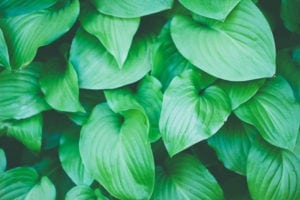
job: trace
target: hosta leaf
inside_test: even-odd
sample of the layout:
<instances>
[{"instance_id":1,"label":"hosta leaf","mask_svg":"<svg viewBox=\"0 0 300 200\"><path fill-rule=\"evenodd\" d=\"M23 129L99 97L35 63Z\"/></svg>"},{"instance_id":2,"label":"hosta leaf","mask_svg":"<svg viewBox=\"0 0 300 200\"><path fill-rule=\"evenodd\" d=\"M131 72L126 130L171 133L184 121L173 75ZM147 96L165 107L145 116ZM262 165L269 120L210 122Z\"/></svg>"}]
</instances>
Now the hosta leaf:
<instances>
[{"instance_id":1,"label":"hosta leaf","mask_svg":"<svg viewBox=\"0 0 300 200\"><path fill-rule=\"evenodd\" d=\"M2 31L0 27L0 66L4 66L5 67L9 66L9 58L8 47L7 47L5 39Z\"/></svg>"},{"instance_id":2,"label":"hosta leaf","mask_svg":"<svg viewBox=\"0 0 300 200\"><path fill-rule=\"evenodd\" d=\"M49 7L57 2L57 0L2 0L0 3L0 15L1 17L6 16L6 17L18 15L27 13L37 11L41 9L44 9Z\"/></svg>"},{"instance_id":3,"label":"hosta leaf","mask_svg":"<svg viewBox=\"0 0 300 200\"><path fill-rule=\"evenodd\" d=\"M270 80L262 87L260 89L254 97L245 103L235 110L235 114L242 120L246 122L255 126L259 131L263 138L273 145L283 148L288 149L294 149L296 141L300 122L299 115L300 117L300 107L295 98L292 90L287 81L283 78L279 76Z\"/></svg>"},{"instance_id":4,"label":"hosta leaf","mask_svg":"<svg viewBox=\"0 0 300 200\"><path fill-rule=\"evenodd\" d=\"M221 88L227 93L230 98L231 102L231 105L233 110L237 108L242 104L246 102L252 97L254 96L259 89L264 83L265 82L264 78L259 80L248 81L242 82L233 82L223 81L221 80L216 84Z\"/></svg>"},{"instance_id":5,"label":"hosta leaf","mask_svg":"<svg viewBox=\"0 0 300 200\"><path fill-rule=\"evenodd\" d=\"M223 162L225 167L233 171L246 176L247 159L253 140L257 133L255 128L244 123L239 120L235 117L231 116L224 126L219 130L217 134L210 138L208 140L209 145L215 150L217 154L219 159Z\"/></svg>"},{"instance_id":6,"label":"hosta leaf","mask_svg":"<svg viewBox=\"0 0 300 200\"><path fill-rule=\"evenodd\" d=\"M89 199L102 200L108 200L108 198L103 195L100 190L96 189L95 191L93 190L89 187L85 185L80 185L72 188L66 195L65 200L85 200Z\"/></svg>"},{"instance_id":7,"label":"hosta leaf","mask_svg":"<svg viewBox=\"0 0 300 200\"><path fill-rule=\"evenodd\" d=\"M233 9L241 0L213 0L215 1L207 0L179 0L180 3L185 7L195 13L202 16L209 18L220 20L224 20Z\"/></svg>"},{"instance_id":8,"label":"hosta leaf","mask_svg":"<svg viewBox=\"0 0 300 200\"><path fill-rule=\"evenodd\" d=\"M103 45L93 36L82 30L79 30L76 35L74 41L73 39L70 55L70 60L78 74L79 80L79 87L87 89L110 89L120 87L137 81L143 77L151 68L151 50L152 50L150 42L146 39L142 39L138 41L134 41L126 61L121 70L113 57L113 56L107 52Z\"/></svg>"},{"instance_id":9,"label":"hosta leaf","mask_svg":"<svg viewBox=\"0 0 300 200\"><path fill-rule=\"evenodd\" d=\"M35 185L29 192L26 196L25 200L39 199L48 200L55 200L56 198L56 191L55 187L52 182L45 176L41 178L40 182Z\"/></svg>"},{"instance_id":10,"label":"hosta leaf","mask_svg":"<svg viewBox=\"0 0 300 200\"><path fill-rule=\"evenodd\" d=\"M171 23L171 34L176 46L181 54L193 64L197 67L210 74L219 78L231 81L243 81L273 76L275 72L275 46L271 30L266 20L263 15L251 0L242 0L227 18L224 22L215 22L208 24L202 24L195 21L189 17L178 15L174 17Z\"/></svg>"},{"instance_id":11,"label":"hosta leaf","mask_svg":"<svg viewBox=\"0 0 300 200\"><path fill-rule=\"evenodd\" d=\"M26 167L20 167L12 169L0 174L0 199L3 200L21 199L25 199L27 194L35 185L38 181L38 175L36 171L32 168Z\"/></svg>"},{"instance_id":12,"label":"hosta leaf","mask_svg":"<svg viewBox=\"0 0 300 200\"><path fill-rule=\"evenodd\" d=\"M276 200L287 199L300 199L300 170L300 161L299 152L293 152L277 148L266 143L267 142L260 141L251 148L248 159L247 170L247 179L248 185L251 195L254 200L259 199L272 199Z\"/></svg>"},{"instance_id":13,"label":"hosta leaf","mask_svg":"<svg viewBox=\"0 0 300 200\"><path fill-rule=\"evenodd\" d=\"M0 149L0 173L5 171L7 163L6 158L6 156L4 151L1 147Z\"/></svg>"},{"instance_id":14,"label":"hosta leaf","mask_svg":"<svg viewBox=\"0 0 300 200\"><path fill-rule=\"evenodd\" d=\"M113 55L117 62L119 67L122 68L123 64L124 64L128 54L134 36L139 26L140 22L140 18L127 18L129 19L115 17L103 14L95 10L90 6L83 9L83 13L81 16L81 22L84 29L91 34L97 37L106 49Z\"/></svg>"},{"instance_id":15,"label":"hosta leaf","mask_svg":"<svg viewBox=\"0 0 300 200\"><path fill-rule=\"evenodd\" d=\"M0 127L3 126L6 128L6 133L7 135L16 139L24 144L27 148L32 150L35 151L39 151L41 150L42 140L42 132L43 122L41 114L39 114L32 117L20 120L15 120L0 122Z\"/></svg>"},{"instance_id":16,"label":"hosta leaf","mask_svg":"<svg viewBox=\"0 0 300 200\"><path fill-rule=\"evenodd\" d=\"M111 2L113 1L107 0L91 0L92 2L96 7L99 11L105 14L123 18L131 18L138 17L155 13L171 8L173 3L173 0L146 0L142 1L138 0L122 0Z\"/></svg>"},{"instance_id":17,"label":"hosta leaf","mask_svg":"<svg viewBox=\"0 0 300 200\"><path fill-rule=\"evenodd\" d=\"M62 4L62 2L58 5L47 9L23 15L16 16L7 18L0 18L0 28L2 29L7 45L9 51L10 61L10 66L5 66L6 68L17 69L27 66L34 58L39 47L44 46L50 43L55 40L70 29L73 25L78 15L79 11L79 4L78 0L64 0ZM46 23L47 27L44 27Z\"/></svg>"},{"instance_id":18,"label":"hosta leaf","mask_svg":"<svg viewBox=\"0 0 300 200\"><path fill-rule=\"evenodd\" d=\"M217 132L222 126L231 112L230 100L225 92L217 86L208 86L213 83L215 79L203 73L199 73L198 71L188 70L172 80L170 85L165 92L163 97L163 101L160 122L160 128L163 140L168 151L171 156L189 147L198 142L208 138Z\"/></svg>"},{"instance_id":19,"label":"hosta leaf","mask_svg":"<svg viewBox=\"0 0 300 200\"><path fill-rule=\"evenodd\" d=\"M40 90L38 81L40 68L41 66L36 63L21 71L13 72L7 70L0 72L0 111L0 120L12 119L20 119L27 118L50 108L44 99L41 91Z\"/></svg>"},{"instance_id":20,"label":"hosta leaf","mask_svg":"<svg viewBox=\"0 0 300 200\"><path fill-rule=\"evenodd\" d=\"M121 199L148 199L152 192L154 184L154 163L151 149L147 134L148 128L144 114L138 110L132 109L124 110L119 114L113 112L105 102L95 107L88 121L83 127L81 132L81 136L79 144L81 156L85 165L99 183L104 186L107 191L114 196Z\"/></svg>"},{"instance_id":21,"label":"hosta leaf","mask_svg":"<svg viewBox=\"0 0 300 200\"><path fill-rule=\"evenodd\" d=\"M300 34L300 20L299 15L300 1L298 0L281 0L281 17L283 21L285 26L289 31L294 32Z\"/></svg>"},{"instance_id":22,"label":"hosta leaf","mask_svg":"<svg viewBox=\"0 0 300 200\"><path fill-rule=\"evenodd\" d=\"M154 192L152 198L153 200L158 199L199 199L212 199L219 200L223 199L223 193L221 188L215 179L209 171L203 166L201 162L194 157L190 155L186 154L182 154L174 157L174 158L167 160L164 166L158 166L156 170L156 183Z\"/></svg>"},{"instance_id":23,"label":"hosta leaf","mask_svg":"<svg viewBox=\"0 0 300 200\"><path fill-rule=\"evenodd\" d=\"M80 156L79 147L79 137L80 129L77 127L73 126L63 132L63 133L60 140L59 153L59 158L62 166L64 170L76 185L82 185L80 184L89 185L93 182L93 178L87 170L83 164L82 160Z\"/></svg>"},{"instance_id":24,"label":"hosta leaf","mask_svg":"<svg viewBox=\"0 0 300 200\"><path fill-rule=\"evenodd\" d=\"M50 106L55 109L60 111L71 112L85 112L79 101L79 93L78 80L76 72L73 67L71 63L67 63L65 67L61 67L62 63L53 62L45 66L42 74L40 80L41 89L45 95L45 99Z\"/></svg>"}]
</instances>

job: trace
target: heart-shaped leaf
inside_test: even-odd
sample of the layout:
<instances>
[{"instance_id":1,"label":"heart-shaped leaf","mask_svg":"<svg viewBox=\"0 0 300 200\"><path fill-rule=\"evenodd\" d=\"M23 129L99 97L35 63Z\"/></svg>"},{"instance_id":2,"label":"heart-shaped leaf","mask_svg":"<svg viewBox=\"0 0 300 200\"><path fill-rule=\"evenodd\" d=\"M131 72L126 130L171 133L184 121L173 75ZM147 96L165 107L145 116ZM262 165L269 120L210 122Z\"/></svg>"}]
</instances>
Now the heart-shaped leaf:
<instances>
[{"instance_id":1,"label":"heart-shaped leaf","mask_svg":"<svg viewBox=\"0 0 300 200\"><path fill-rule=\"evenodd\" d=\"M35 56L38 48L46 45L50 43L55 40L69 30L73 25L76 20L79 13L79 4L78 0L64 0L63 3L61 2L54 6L47 9L34 12L23 15L5 18L0 18L0 28L2 29L5 40L7 44L9 55L9 59L10 61L9 66L4 67L9 68L15 70L26 66L31 63ZM45 24L48 26L45 28Z\"/></svg>"},{"instance_id":2,"label":"heart-shaped leaf","mask_svg":"<svg viewBox=\"0 0 300 200\"><path fill-rule=\"evenodd\" d=\"M139 17L159 12L171 8L173 3L173 0L142 0L144 1L136 0L120 0L112 2L113 1L107 0L91 0L91 1L99 11L105 14L123 18L130 18Z\"/></svg>"},{"instance_id":3,"label":"heart-shaped leaf","mask_svg":"<svg viewBox=\"0 0 300 200\"><path fill-rule=\"evenodd\" d=\"M208 86L215 81L215 79L206 74L191 70L188 70L175 78L173 80L165 92L163 97L163 101L160 122L160 128L163 140L168 151L171 156L189 147L198 142L208 138L217 132L222 126L231 112L230 100L225 92L217 86Z\"/></svg>"},{"instance_id":4,"label":"heart-shaped leaf","mask_svg":"<svg viewBox=\"0 0 300 200\"><path fill-rule=\"evenodd\" d=\"M171 23L171 34L176 46L181 54L195 66L212 75L225 80L234 81L243 81L268 77L274 76L275 70L275 48L274 41L271 30L266 20L263 15L251 0L243 0L230 14L224 22L206 22L209 24L202 24L195 21L190 17L178 15L174 17Z\"/></svg>"},{"instance_id":5,"label":"heart-shaped leaf","mask_svg":"<svg viewBox=\"0 0 300 200\"><path fill-rule=\"evenodd\" d=\"M133 42L133 44L126 61L121 69L119 68L117 63L114 58L95 37L80 29L77 33L72 43L70 55L70 60L78 74L79 80L79 87L87 89L110 89L120 87L137 81L150 71L152 63L152 48L149 39L142 39Z\"/></svg>"},{"instance_id":6,"label":"heart-shaped leaf","mask_svg":"<svg viewBox=\"0 0 300 200\"><path fill-rule=\"evenodd\" d=\"M79 185L72 188L72 189L68 191L66 195L65 200L85 200L89 199L104 200L109 200L108 198L103 195L99 189L96 189L95 191L89 187L85 185Z\"/></svg>"},{"instance_id":7,"label":"heart-shaped leaf","mask_svg":"<svg viewBox=\"0 0 300 200\"><path fill-rule=\"evenodd\" d=\"M266 84L262 87L260 89L254 97L234 111L237 116L242 120L246 122L255 126L259 131L263 138L273 145L283 148L292 150L295 146L299 127L300 123L300 107L295 98L292 89L286 80L279 76L266 82Z\"/></svg>"},{"instance_id":8,"label":"heart-shaped leaf","mask_svg":"<svg viewBox=\"0 0 300 200\"><path fill-rule=\"evenodd\" d=\"M201 162L194 157L190 155L186 154L182 154L176 156L173 158L166 161L164 166L158 166L156 169L156 182L155 189L153 195L151 199L155 200L158 199L212 199L219 200L223 199L223 192L221 188L211 173L205 168Z\"/></svg>"}]
</instances>

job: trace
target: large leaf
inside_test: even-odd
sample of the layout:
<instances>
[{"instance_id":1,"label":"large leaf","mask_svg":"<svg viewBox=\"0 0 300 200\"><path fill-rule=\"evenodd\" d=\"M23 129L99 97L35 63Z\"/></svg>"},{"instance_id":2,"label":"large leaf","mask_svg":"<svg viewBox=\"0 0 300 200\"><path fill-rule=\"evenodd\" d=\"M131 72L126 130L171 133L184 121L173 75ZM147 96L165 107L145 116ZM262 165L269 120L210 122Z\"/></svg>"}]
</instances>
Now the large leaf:
<instances>
[{"instance_id":1,"label":"large leaf","mask_svg":"<svg viewBox=\"0 0 300 200\"><path fill-rule=\"evenodd\" d=\"M96 189L95 191L89 187L85 185L74 186L71 190L68 191L66 195L65 200L86 200L90 199L101 200L108 200L108 198L107 198L102 194L100 190Z\"/></svg>"},{"instance_id":2,"label":"large leaf","mask_svg":"<svg viewBox=\"0 0 300 200\"><path fill-rule=\"evenodd\" d=\"M29 117L41 112L50 108L44 99L41 91L40 90L38 80L41 66L36 63L21 71L13 72L7 70L0 72L0 111L0 120L12 119L21 119Z\"/></svg>"},{"instance_id":3,"label":"large leaf","mask_svg":"<svg viewBox=\"0 0 300 200\"><path fill-rule=\"evenodd\" d=\"M242 120L246 122L255 126L266 141L276 146L287 149L293 149L295 146L299 127L300 123L300 107L295 98L292 90L290 86L286 80L279 76L270 80L262 87L260 89L254 97L245 103L235 110L235 114Z\"/></svg>"},{"instance_id":4,"label":"large leaf","mask_svg":"<svg viewBox=\"0 0 300 200\"><path fill-rule=\"evenodd\" d=\"M215 179L209 171L203 166L201 162L194 157L190 155L186 154L182 154L174 157L175 158L170 159L165 162L164 166L158 166L156 169L156 183L154 192L152 198L153 200L160 199L189 199L193 200L200 199L210 199L219 200L223 199L223 193L221 188Z\"/></svg>"},{"instance_id":5,"label":"large leaf","mask_svg":"<svg viewBox=\"0 0 300 200\"><path fill-rule=\"evenodd\" d=\"M12 137L16 139L25 145L27 148L37 152L41 150L42 140L42 129L43 125L42 116L43 115L39 114L32 117L20 120L12 120L8 121L0 122L0 126L4 127L6 130L6 134L10 137Z\"/></svg>"},{"instance_id":6,"label":"large leaf","mask_svg":"<svg viewBox=\"0 0 300 200\"><path fill-rule=\"evenodd\" d=\"M230 100L225 92L217 86L208 86L213 83L215 79L206 74L191 70L187 70L176 78L175 77L165 92L163 98L163 102L160 121L160 128L163 140L169 153L171 156L189 147L198 142L208 138L217 132L222 126L231 112Z\"/></svg>"},{"instance_id":7,"label":"large leaf","mask_svg":"<svg viewBox=\"0 0 300 200\"><path fill-rule=\"evenodd\" d=\"M134 36L139 26L140 22L140 18L127 18L129 19L115 17L103 14L94 10L94 8L90 6L86 6L83 10L81 17L81 23L84 29L91 34L97 37L106 49L113 55L117 62L119 67L122 68L124 64L128 54Z\"/></svg>"},{"instance_id":8,"label":"large leaf","mask_svg":"<svg viewBox=\"0 0 300 200\"><path fill-rule=\"evenodd\" d=\"M49 7L57 2L57 0L2 0L0 3L0 17L6 16L4 17L6 17L18 15L27 13L37 11L41 9L44 9Z\"/></svg>"},{"instance_id":9,"label":"large leaf","mask_svg":"<svg viewBox=\"0 0 300 200\"><path fill-rule=\"evenodd\" d=\"M285 26L289 31L294 32L300 34L300 20L299 15L300 1L298 0L281 0L281 17L283 21Z\"/></svg>"},{"instance_id":10,"label":"large leaf","mask_svg":"<svg viewBox=\"0 0 300 200\"><path fill-rule=\"evenodd\" d=\"M4 151L1 147L0 149L0 173L4 171L5 171L7 163L6 156Z\"/></svg>"},{"instance_id":11,"label":"large leaf","mask_svg":"<svg viewBox=\"0 0 300 200\"><path fill-rule=\"evenodd\" d=\"M44 176L44 177L41 178L39 183L36 184L29 192L26 196L25 200L39 199L48 200L55 200L56 198L56 191L55 187L49 178L48 178Z\"/></svg>"},{"instance_id":12,"label":"large leaf","mask_svg":"<svg viewBox=\"0 0 300 200\"><path fill-rule=\"evenodd\" d=\"M10 66L5 66L6 68L17 69L24 67L31 63L35 56L38 48L46 45L50 43L55 40L70 29L73 25L79 13L79 4L78 0L64 0L63 3L61 2L54 6L47 9L23 15L16 16L7 18L0 18L0 28L2 29L4 37L7 43L9 54Z\"/></svg>"},{"instance_id":13,"label":"large leaf","mask_svg":"<svg viewBox=\"0 0 300 200\"><path fill-rule=\"evenodd\" d=\"M217 134L207 140L209 144L215 150L217 154L219 159L223 162L225 167L233 171L246 176L247 159L251 146L255 136L256 136L257 132L255 128L244 123L239 120L235 117L231 116L226 124L219 130Z\"/></svg>"},{"instance_id":14,"label":"large leaf","mask_svg":"<svg viewBox=\"0 0 300 200\"><path fill-rule=\"evenodd\" d=\"M117 63L114 58L95 37L80 29L77 33L72 43L70 55L70 60L78 74L79 80L79 87L87 89L110 89L115 88L135 82L142 78L151 68L152 50L150 42L146 39L142 39L134 42L127 59L122 69L119 68Z\"/></svg>"},{"instance_id":15,"label":"large leaf","mask_svg":"<svg viewBox=\"0 0 300 200\"><path fill-rule=\"evenodd\" d=\"M134 109L130 109L130 105L128 105L128 110L124 110L119 114L112 111L105 102L95 107L88 121L83 127L81 132L81 136L79 144L80 151L84 164L98 182L105 187L107 191L114 196L121 199L148 199L152 192L154 185L154 163L150 145L148 141L148 126L144 114L138 110Z\"/></svg>"},{"instance_id":16,"label":"large leaf","mask_svg":"<svg viewBox=\"0 0 300 200\"><path fill-rule=\"evenodd\" d=\"M85 112L79 101L79 93L78 80L76 72L73 67L71 63L67 63L66 66L62 66L62 64L57 62L51 62L53 63L46 64L40 79L41 90L42 90L45 96L45 99L50 106L55 109L60 111L71 112Z\"/></svg>"},{"instance_id":17,"label":"large leaf","mask_svg":"<svg viewBox=\"0 0 300 200\"><path fill-rule=\"evenodd\" d=\"M224 22L216 22L205 24L198 23L189 17L178 15L174 17L171 23L171 34L176 46L181 54L193 64L197 67L212 75L225 80L234 81L243 81L273 76L275 72L275 46L271 30L266 20L263 15L251 0L243 0L231 13Z\"/></svg>"},{"instance_id":18,"label":"large leaf","mask_svg":"<svg viewBox=\"0 0 300 200\"><path fill-rule=\"evenodd\" d=\"M136 0L120 0L116 1L106 0L91 0L92 2L96 7L99 11L105 14L124 18L131 18L138 17L155 13L171 8L173 3L173 0L142 0L144 1Z\"/></svg>"},{"instance_id":19,"label":"large leaf","mask_svg":"<svg viewBox=\"0 0 300 200\"><path fill-rule=\"evenodd\" d=\"M259 199L272 199L276 200L287 199L300 199L300 156L300 152L298 151L291 152L291 151L280 149L270 145L263 141L260 141L251 148L248 159L247 170L247 179L248 185L251 195L254 200Z\"/></svg>"},{"instance_id":20,"label":"large leaf","mask_svg":"<svg viewBox=\"0 0 300 200\"><path fill-rule=\"evenodd\" d=\"M212 0L214 1L208 0L179 0L180 3L188 9L197 14L205 17L214 19L219 20L224 20L233 9L241 0Z\"/></svg>"},{"instance_id":21,"label":"large leaf","mask_svg":"<svg viewBox=\"0 0 300 200\"><path fill-rule=\"evenodd\" d=\"M80 128L75 126L71 126L66 130L64 130L60 139L59 154L59 158L62 166L64 170L76 185L80 185L83 184L85 185L89 185L93 182L93 178L87 170L83 164L82 160L80 156L79 147L79 138Z\"/></svg>"}]
</instances>

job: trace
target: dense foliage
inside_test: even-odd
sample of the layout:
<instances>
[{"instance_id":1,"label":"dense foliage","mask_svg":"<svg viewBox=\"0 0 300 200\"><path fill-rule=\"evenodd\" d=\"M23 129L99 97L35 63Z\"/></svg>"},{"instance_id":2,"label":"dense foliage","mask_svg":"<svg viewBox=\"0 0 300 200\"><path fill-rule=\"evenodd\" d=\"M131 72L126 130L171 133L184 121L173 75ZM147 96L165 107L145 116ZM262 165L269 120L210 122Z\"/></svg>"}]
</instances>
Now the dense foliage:
<instances>
[{"instance_id":1,"label":"dense foliage","mask_svg":"<svg viewBox=\"0 0 300 200\"><path fill-rule=\"evenodd\" d=\"M213 199L296 200L300 198L300 35L299 0L140 0L1 0L0 5L0 200L25 199L31 200L76 199L135 199L172 200Z\"/></svg>"}]
</instances>

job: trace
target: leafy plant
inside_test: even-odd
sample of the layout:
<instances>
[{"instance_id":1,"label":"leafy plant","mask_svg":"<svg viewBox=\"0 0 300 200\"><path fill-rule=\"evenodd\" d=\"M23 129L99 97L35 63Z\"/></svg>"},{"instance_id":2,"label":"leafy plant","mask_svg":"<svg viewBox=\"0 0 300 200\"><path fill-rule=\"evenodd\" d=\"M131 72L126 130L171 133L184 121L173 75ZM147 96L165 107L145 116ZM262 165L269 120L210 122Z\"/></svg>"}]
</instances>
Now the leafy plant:
<instances>
[{"instance_id":1,"label":"leafy plant","mask_svg":"<svg viewBox=\"0 0 300 200\"><path fill-rule=\"evenodd\" d=\"M117 1L99 0L1 0L0 5L0 200L23 199L154 199L168 200L173 199L222 199L295 200L300 199L300 39L299 0L258 1L246 0L150 0L121 0Z\"/></svg>"}]
</instances>

